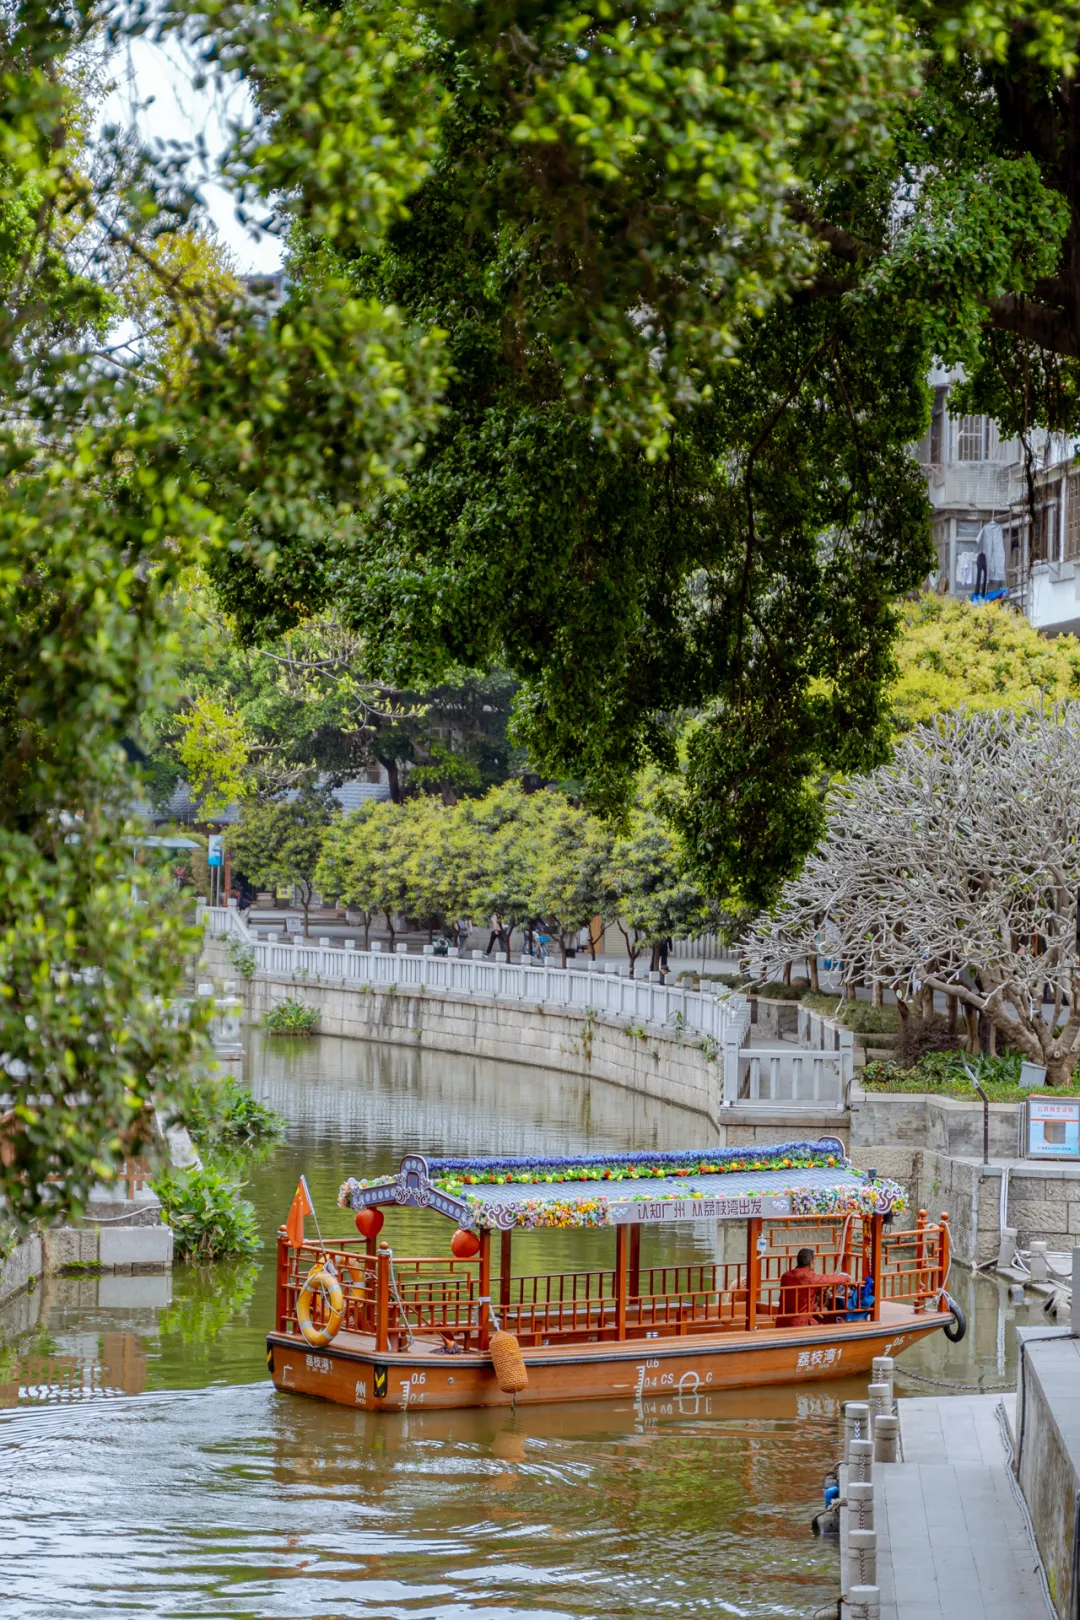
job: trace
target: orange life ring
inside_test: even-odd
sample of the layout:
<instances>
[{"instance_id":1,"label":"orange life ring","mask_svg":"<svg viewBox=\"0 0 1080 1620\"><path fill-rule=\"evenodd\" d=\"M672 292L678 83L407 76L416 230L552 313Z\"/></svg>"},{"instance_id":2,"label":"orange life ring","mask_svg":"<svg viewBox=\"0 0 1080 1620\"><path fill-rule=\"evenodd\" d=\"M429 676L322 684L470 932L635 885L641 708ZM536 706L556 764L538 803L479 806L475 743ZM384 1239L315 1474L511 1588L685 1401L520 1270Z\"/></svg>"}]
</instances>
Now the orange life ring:
<instances>
[{"instance_id":1,"label":"orange life ring","mask_svg":"<svg viewBox=\"0 0 1080 1620\"><path fill-rule=\"evenodd\" d=\"M296 1314L299 1330L307 1342L314 1348L324 1347L335 1337L340 1328L344 1310L344 1295L342 1285L334 1272L324 1268L320 1260L311 1270L297 1299ZM311 1308L316 1294L321 1294L325 1308L325 1322L323 1327L314 1327L311 1320Z\"/></svg>"}]
</instances>

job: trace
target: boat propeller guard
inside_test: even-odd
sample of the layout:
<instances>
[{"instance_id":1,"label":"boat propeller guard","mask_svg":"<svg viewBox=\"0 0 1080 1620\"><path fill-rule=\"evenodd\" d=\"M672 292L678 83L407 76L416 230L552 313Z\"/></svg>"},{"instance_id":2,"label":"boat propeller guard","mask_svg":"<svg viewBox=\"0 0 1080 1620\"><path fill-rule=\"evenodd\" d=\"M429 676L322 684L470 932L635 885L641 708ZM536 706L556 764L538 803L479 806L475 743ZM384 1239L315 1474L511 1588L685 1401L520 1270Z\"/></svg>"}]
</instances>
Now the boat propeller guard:
<instances>
[{"instance_id":1,"label":"boat propeller guard","mask_svg":"<svg viewBox=\"0 0 1080 1620\"><path fill-rule=\"evenodd\" d=\"M335 1337L340 1328L344 1310L344 1295L341 1282L321 1256L308 1275L297 1299L296 1310L297 1325L304 1339L314 1348L324 1347ZM311 1319L312 1305L317 1295L321 1295L324 1303L324 1325L316 1328Z\"/></svg>"}]
</instances>

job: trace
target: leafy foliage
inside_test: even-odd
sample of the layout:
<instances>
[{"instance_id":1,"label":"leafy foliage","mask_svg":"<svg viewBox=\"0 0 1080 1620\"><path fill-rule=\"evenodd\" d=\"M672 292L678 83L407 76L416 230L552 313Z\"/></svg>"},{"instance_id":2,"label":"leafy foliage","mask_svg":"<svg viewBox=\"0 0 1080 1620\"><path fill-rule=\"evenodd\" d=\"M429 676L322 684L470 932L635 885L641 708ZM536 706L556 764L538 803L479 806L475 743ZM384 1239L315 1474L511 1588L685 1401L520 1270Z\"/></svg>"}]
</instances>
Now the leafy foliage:
<instances>
[{"instance_id":1,"label":"leafy foliage","mask_svg":"<svg viewBox=\"0 0 1080 1620\"><path fill-rule=\"evenodd\" d=\"M225 942L226 953L230 963L245 980L250 980L254 975L256 964L255 954L252 946L236 935L229 935Z\"/></svg>"},{"instance_id":2,"label":"leafy foliage","mask_svg":"<svg viewBox=\"0 0 1080 1620\"><path fill-rule=\"evenodd\" d=\"M1020 1085L1021 1055L1015 1054L999 1057L976 1056L964 1058L958 1053L939 1052L926 1054L913 1068L905 1068L896 1063L878 1061L867 1064L860 1074L860 1082L866 1090L877 1092L918 1092L944 1095L968 1101L979 1101L964 1066L971 1067L991 1101L1018 1102L1028 1095L1030 1088ZM1080 1095L1080 1083L1075 1080L1057 1088L1055 1094Z\"/></svg>"},{"instance_id":3,"label":"leafy foliage","mask_svg":"<svg viewBox=\"0 0 1080 1620\"><path fill-rule=\"evenodd\" d=\"M284 1121L273 1109L256 1099L248 1086L233 1075L216 1076L211 1073L186 1086L177 1100L175 1110L177 1118L187 1127L199 1149L211 1152L222 1149L228 1150L240 1145L280 1141L284 1135Z\"/></svg>"},{"instance_id":4,"label":"leafy foliage","mask_svg":"<svg viewBox=\"0 0 1080 1620\"><path fill-rule=\"evenodd\" d=\"M285 998L275 1003L263 1016L264 1027L273 1035L308 1035L314 1033L319 1019L319 1011L317 1007L296 998Z\"/></svg>"},{"instance_id":5,"label":"leafy foliage","mask_svg":"<svg viewBox=\"0 0 1080 1620\"><path fill-rule=\"evenodd\" d=\"M165 1169L154 1178L152 1186L161 1203L163 1220L173 1231L177 1251L184 1259L207 1260L255 1253L261 1247L254 1206L240 1195L242 1184L209 1167L183 1170Z\"/></svg>"},{"instance_id":6,"label":"leafy foliage","mask_svg":"<svg viewBox=\"0 0 1080 1620\"><path fill-rule=\"evenodd\" d=\"M924 594L904 608L903 625L897 647L898 673L890 694L896 728L903 731L943 711L963 705L971 712L1002 708L1019 709L1044 701L1051 703L1080 695L1080 641L1068 634L1049 639L1035 631L1022 616L1001 603L973 604Z\"/></svg>"},{"instance_id":7,"label":"leafy foliage","mask_svg":"<svg viewBox=\"0 0 1080 1620\"><path fill-rule=\"evenodd\" d=\"M331 818L331 812L325 796L306 786L293 798L280 801L255 801L244 804L239 821L226 833L226 844L237 872L259 887L297 889L304 913L304 927L307 932L309 911L315 890L315 874L325 833Z\"/></svg>"},{"instance_id":8,"label":"leafy foliage","mask_svg":"<svg viewBox=\"0 0 1080 1620\"><path fill-rule=\"evenodd\" d=\"M508 959L513 931L542 919L560 946L564 965L573 936L599 914L617 919L628 941L633 966L644 945L657 946L669 936L715 925L719 918L699 886L680 872L685 857L677 837L646 803L634 809L626 833L616 839L606 823L552 788L528 795L512 783L449 808L427 799L365 807L351 816L336 819L327 833L315 880L321 892L368 914L382 910L392 928L395 914L424 918L500 918Z\"/></svg>"}]
</instances>

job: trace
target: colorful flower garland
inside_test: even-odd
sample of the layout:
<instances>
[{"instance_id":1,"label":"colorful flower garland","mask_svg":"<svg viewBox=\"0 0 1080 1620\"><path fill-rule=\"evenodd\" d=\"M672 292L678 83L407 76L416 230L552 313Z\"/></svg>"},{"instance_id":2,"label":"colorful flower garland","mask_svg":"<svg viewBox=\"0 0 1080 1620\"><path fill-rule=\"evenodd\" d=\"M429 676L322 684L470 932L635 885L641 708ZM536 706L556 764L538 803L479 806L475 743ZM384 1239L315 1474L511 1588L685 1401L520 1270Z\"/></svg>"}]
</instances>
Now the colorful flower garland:
<instances>
[{"instance_id":1,"label":"colorful flower garland","mask_svg":"<svg viewBox=\"0 0 1080 1620\"><path fill-rule=\"evenodd\" d=\"M689 1161L681 1157L677 1165L665 1164L660 1157L641 1161L588 1164L571 1161L559 1164L542 1161L523 1169L518 1161L492 1162L489 1166L473 1160L469 1169L456 1172L432 1172L433 1183L442 1191L456 1197L467 1196L467 1187L489 1185L530 1185L575 1182L616 1182L658 1179L670 1180L702 1175L835 1168L849 1168L842 1154L830 1153L793 1154L782 1152L758 1157L746 1154L724 1160L700 1159ZM682 1191L666 1196L687 1196Z\"/></svg>"}]
</instances>

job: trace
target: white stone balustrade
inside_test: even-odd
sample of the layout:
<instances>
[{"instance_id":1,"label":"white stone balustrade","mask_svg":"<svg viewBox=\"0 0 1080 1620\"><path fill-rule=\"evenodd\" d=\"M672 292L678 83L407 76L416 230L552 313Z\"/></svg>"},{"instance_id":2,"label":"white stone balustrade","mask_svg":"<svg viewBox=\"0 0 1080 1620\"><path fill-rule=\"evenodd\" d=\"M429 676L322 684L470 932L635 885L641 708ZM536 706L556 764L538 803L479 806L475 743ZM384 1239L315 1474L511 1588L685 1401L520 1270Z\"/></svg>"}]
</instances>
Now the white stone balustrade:
<instances>
[{"instance_id":1,"label":"white stone balustrade","mask_svg":"<svg viewBox=\"0 0 1080 1620\"><path fill-rule=\"evenodd\" d=\"M588 968L533 964L529 959L510 962L474 951L470 957L411 952L399 944L394 951L358 949L352 940L336 946L300 942L271 933L262 939L249 930L234 908L199 905L200 917L213 936L237 935L253 949L257 971L271 977L348 984L361 988L424 992L510 1001L668 1031L698 1043L722 1064L724 1106L778 1109L843 1109L854 1066L853 1035L800 1008L800 1045L747 1046L751 1013L745 996L722 990L717 994L653 977L634 978L612 971L612 964L590 964Z\"/></svg>"}]
</instances>

